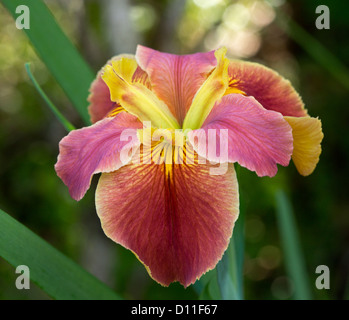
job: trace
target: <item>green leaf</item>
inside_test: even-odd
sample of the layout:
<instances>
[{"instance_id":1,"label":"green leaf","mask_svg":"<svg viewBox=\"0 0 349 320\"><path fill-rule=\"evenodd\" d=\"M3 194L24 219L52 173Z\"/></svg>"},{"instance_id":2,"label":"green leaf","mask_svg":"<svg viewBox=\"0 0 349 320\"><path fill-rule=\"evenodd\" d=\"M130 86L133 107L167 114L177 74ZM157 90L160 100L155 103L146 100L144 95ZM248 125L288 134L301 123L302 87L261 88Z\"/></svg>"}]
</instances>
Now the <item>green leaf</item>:
<instances>
[{"instance_id":1,"label":"green leaf","mask_svg":"<svg viewBox=\"0 0 349 320\"><path fill-rule=\"evenodd\" d=\"M75 128L61 113L55 106L48 97L42 89L31 72L30 69L30 63L26 63L25 66L27 72L29 77L33 83L38 92L45 101L51 110L68 132L74 130L75 130Z\"/></svg>"},{"instance_id":2,"label":"green leaf","mask_svg":"<svg viewBox=\"0 0 349 320\"><path fill-rule=\"evenodd\" d=\"M302 253L294 215L290 202L284 192L278 191L276 194L276 208L279 227L285 258L287 272L294 285L295 293L294 298L298 300L311 300L311 295L304 260Z\"/></svg>"},{"instance_id":3,"label":"green leaf","mask_svg":"<svg viewBox=\"0 0 349 320\"><path fill-rule=\"evenodd\" d=\"M103 283L57 250L31 231L0 209L0 256L2 257L15 267L19 265L25 265L29 267L30 273L30 279L45 291L50 296L55 299L70 300L76 300L119 299L121 298Z\"/></svg>"},{"instance_id":4,"label":"green leaf","mask_svg":"<svg viewBox=\"0 0 349 320\"><path fill-rule=\"evenodd\" d=\"M222 298L221 292L217 279L217 269L213 269L203 276L205 278L201 280L200 278L200 282L202 282L203 288L199 297L200 300L221 300Z\"/></svg>"},{"instance_id":5,"label":"green leaf","mask_svg":"<svg viewBox=\"0 0 349 320\"><path fill-rule=\"evenodd\" d=\"M239 216L235 224L232 238L228 247L228 248L224 254L222 259L217 266L217 275L218 285L222 299L227 300L242 300L244 295L243 290L243 277L244 255L244 217L243 196L241 196L242 191L240 187L240 211ZM236 171L238 178L240 175L240 167L236 167Z\"/></svg>"},{"instance_id":6,"label":"green leaf","mask_svg":"<svg viewBox=\"0 0 349 320\"><path fill-rule=\"evenodd\" d=\"M243 193L240 187L240 210L239 217L235 224L233 236L234 246L234 250L236 262L236 274L237 288L239 299L243 299L244 296L243 283L244 278L243 277L244 260L245 238L245 211L243 198ZM239 174L239 170L237 170L237 174Z\"/></svg>"},{"instance_id":7,"label":"green leaf","mask_svg":"<svg viewBox=\"0 0 349 320\"><path fill-rule=\"evenodd\" d=\"M222 259L217 266L217 278L220 292L223 300L240 300L241 298L239 294L238 276L236 256L234 241L231 242Z\"/></svg>"},{"instance_id":8,"label":"green leaf","mask_svg":"<svg viewBox=\"0 0 349 320\"><path fill-rule=\"evenodd\" d=\"M234 230L233 236L231 240L228 248L224 254L222 259L217 266L217 276L218 284L222 299L227 300L243 300L243 273L244 251L244 218L241 213L237 221Z\"/></svg>"},{"instance_id":9,"label":"green leaf","mask_svg":"<svg viewBox=\"0 0 349 320\"><path fill-rule=\"evenodd\" d=\"M19 15L15 12L18 5L27 5L30 11L30 29L23 29L26 33L37 53L58 82L74 105L84 121L88 126L90 123L87 106L88 89L95 76L89 67L56 22L53 16L45 4L40 0L29 1L17 0L0 0L16 20Z\"/></svg>"},{"instance_id":10,"label":"green leaf","mask_svg":"<svg viewBox=\"0 0 349 320\"><path fill-rule=\"evenodd\" d=\"M201 290L201 294L199 296L199 300L212 300L212 298L209 293L208 284Z\"/></svg>"}]
</instances>

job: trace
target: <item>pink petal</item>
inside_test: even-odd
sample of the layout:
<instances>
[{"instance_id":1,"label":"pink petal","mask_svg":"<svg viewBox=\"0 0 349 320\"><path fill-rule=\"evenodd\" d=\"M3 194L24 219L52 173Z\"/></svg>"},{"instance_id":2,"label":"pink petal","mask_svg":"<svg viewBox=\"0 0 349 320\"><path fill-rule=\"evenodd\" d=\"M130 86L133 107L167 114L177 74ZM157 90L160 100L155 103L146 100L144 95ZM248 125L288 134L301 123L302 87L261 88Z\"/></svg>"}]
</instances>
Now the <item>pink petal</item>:
<instances>
[{"instance_id":1,"label":"pink petal","mask_svg":"<svg viewBox=\"0 0 349 320\"><path fill-rule=\"evenodd\" d=\"M55 167L57 174L68 187L71 195L75 200L80 200L89 188L91 179L93 174L101 172L110 172L116 170L125 164L128 161L120 158L120 154L125 146L130 143L135 147L139 142L137 135L137 129L143 127L137 118L125 112L121 112L115 117L109 117L102 120L89 127L84 128L72 131L65 137L61 141L59 145L60 152ZM123 132L128 134L125 137L130 139L122 142L120 138Z\"/></svg>"},{"instance_id":2,"label":"pink petal","mask_svg":"<svg viewBox=\"0 0 349 320\"><path fill-rule=\"evenodd\" d=\"M239 206L237 181L234 168L231 164L227 174L212 176L209 172L210 165L199 165L173 164L169 172L165 164L159 165L154 164L129 164L112 173L103 173L99 181L96 193L96 208L101 221L104 232L114 241L131 250L145 266L151 277L162 285L168 286L171 282L178 281L186 287L196 281L202 274L215 267L221 258L229 243L235 221L238 215Z\"/></svg>"},{"instance_id":3,"label":"pink petal","mask_svg":"<svg viewBox=\"0 0 349 320\"><path fill-rule=\"evenodd\" d=\"M192 131L187 134L196 151L201 155L212 161L220 162L219 159L222 153L226 151L229 162L237 162L242 166L256 172L258 176L274 176L277 171L277 163L287 167L291 158L293 147L292 130L290 126L280 113L264 109L253 97L246 97L240 94L231 94L223 97L221 101L216 104L201 129ZM227 141L225 142L226 150L220 148L221 143L225 141L220 140L221 129L225 130L228 129L227 136ZM207 142L206 146L202 147L194 137L200 137L204 136ZM216 139L212 140L207 139L210 130L215 129ZM210 151L209 143L216 143L216 148Z\"/></svg>"},{"instance_id":4,"label":"pink petal","mask_svg":"<svg viewBox=\"0 0 349 320\"><path fill-rule=\"evenodd\" d=\"M104 118L108 113L114 109L117 105L116 103L110 100L110 94L108 86L104 82L101 77L101 72L99 72L96 79L92 83L90 89L90 94L88 100L90 104L88 108L89 114L90 114L91 122L94 123Z\"/></svg>"},{"instance_id":5,"label":"pink petal","mask_svg":"<svg viewBox=\"0 0 349 320\"><path fill-rule=\"evenodd\" d=\"M247 96L252 96L266 109L279 112L285 116L292 116L299 117L306 116L308 112L304 109L304 105L300 97L289 81L285 79L276 72L260 64L256 63L235 60L230 62L228 72L230 79L230 89L227 90L227 93L242 93Z\"/></svg>"},{"instance_id":6,"label":"pink petal","mask_svg":"<svg viewBox=\"0 0 349 320\"><path fill-rule=\"evenodd\" d=\"M136 59L140 67L149 75L152 86L152 90L156 93L159 98L165 102L180 124L181 125L190 106L194 96L207 77L210 72L216 65L216 60L213 51L205 53L199 53L188 55L177 55L164 53L139 45L137 48Z\"/></svg>"}]
</instances>

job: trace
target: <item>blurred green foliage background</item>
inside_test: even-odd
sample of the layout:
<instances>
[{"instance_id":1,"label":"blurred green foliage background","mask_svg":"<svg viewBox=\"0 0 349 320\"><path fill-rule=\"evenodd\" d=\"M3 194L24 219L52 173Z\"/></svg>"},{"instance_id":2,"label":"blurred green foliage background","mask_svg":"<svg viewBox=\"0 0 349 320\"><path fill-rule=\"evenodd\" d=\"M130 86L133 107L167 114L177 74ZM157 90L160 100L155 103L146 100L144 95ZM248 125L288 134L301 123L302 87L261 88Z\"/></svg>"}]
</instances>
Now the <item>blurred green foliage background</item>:
<instances>
[{"instance_id":1,"label":"blurred green foliage background","mask_svg":"<svg viewBox=\"0 0 349 320\"><path fill-rule=\"evenodd\" d=\"M292 163L288 168L281 167L275 178L260 178L241 167L240 178L241 203L245 211L246 231L244 282L246 299L292 299L294 292L293 284L286 272L275 207L275 192L280 189L286 191L291 200L295 215L306 265L309 283L314 299L349 299L349 209L348 186L349 169L348 100L348 83L341 82L329 72L333 61L319 62L302 44L303 33L291 34L282 25L281 14L293 20L322 45L323 50L329 51L346 66L341 71L348 79L349 60L348 21L349 3L344 1L226 0L102 0L90 0L45 1L60 25L96 73L112 55L123 53L134 53L138 43L163 51L180 54L211 50L223 45L227 47L229 57L259 62L271 67L290 80L301 95L311 116L317 116L322 120L324 136L320 161L314 173L308 177L300 176ZM78 203L71 199L67 188L55 174L54 167L58 153L58 143L67 133L52 114L29 80L24 67L24 62L31 62L32 71L44 90L55 104L76 127L83 127L83 122L55 80L35 53L24 33L16 28L13 17L0 5L0 207L106 283L127 299L197 299L197 294L193 286L184 289L176 283L165 289L154 282L136 258L128 251L110 241L103 233L94 206L94 193L98 176L93 178L92 185L85 198ZM0 258L0 299L50 299L33 283L30 290L17 290L15 286L16 273L13 267ZM330 290L318 290L315 286L316 275L315 270L318 265L327 265L331 272ZM315 27L316 7L321 4L328 5L330 10L330 30L319 30Z\"/></svg>"}]
</instances>

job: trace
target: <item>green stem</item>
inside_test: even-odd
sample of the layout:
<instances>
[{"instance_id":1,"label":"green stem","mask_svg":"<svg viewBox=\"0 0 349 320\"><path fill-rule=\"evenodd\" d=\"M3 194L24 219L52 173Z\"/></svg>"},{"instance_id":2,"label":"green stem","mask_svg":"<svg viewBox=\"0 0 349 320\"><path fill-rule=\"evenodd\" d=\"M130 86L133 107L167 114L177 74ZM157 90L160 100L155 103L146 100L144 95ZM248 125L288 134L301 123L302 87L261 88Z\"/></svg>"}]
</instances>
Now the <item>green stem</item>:
<instances>
[{"instance_id":1,"label":"green stem","mask_svg":"<svg viewBox=\"0 0 349 320\"><path fill-rule=\"evenodd\" d=\"M74 130L75 130L75 128L62 114L55 106L48 97L42 89L31 72L30 69L30 63L26 63L25 66L27 72L30 79L34 85L38 92L47 104L51 110L68 132Z\"/></svg>"}]
</instances>

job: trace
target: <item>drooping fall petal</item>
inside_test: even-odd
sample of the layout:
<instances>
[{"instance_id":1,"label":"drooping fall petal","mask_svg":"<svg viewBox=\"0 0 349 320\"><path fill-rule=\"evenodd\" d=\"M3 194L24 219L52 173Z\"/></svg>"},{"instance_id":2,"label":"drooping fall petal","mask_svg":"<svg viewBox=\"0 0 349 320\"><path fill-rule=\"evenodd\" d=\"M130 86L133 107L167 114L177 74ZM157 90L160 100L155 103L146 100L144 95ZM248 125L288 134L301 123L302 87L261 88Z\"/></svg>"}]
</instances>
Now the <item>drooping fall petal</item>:
<instances>
[{"instance_id":1,"label":"drooping fall petal","mask_svg":"<svg viewBox=\"0 0 349 320\"><path fill-rule=\"evenodd\" d=\"M163 53L140 45L137 47L136 58L138 63L142 69L146 71L150 78L152 89L161 100L165 102L171 111L176 117L180 125L182 124L185 116L197 91L206 79L211 70L215 67L217 63L213 51L205 53L199 53L188 55L178 55Z\"/></svg>"},{"instance_id":2,"label":"drooping fall petal","mask_svg":"<svg viewBox=\"0 0 349 320\"><path fill-rule=\"evenodd\" d=\"M131 153L128 159L121 159L120 155L123 149L127 147L136 147L139 143L136 130L142 128L142 124L135 116L122 112L115 117L109 117L99 121L92 126L72 131L60 141L59 148L60 152L55 167L57 174L68 187L71 195L75 200L80 200L89 188L91 180L93 174L101 172L108 172L116 170L127 163L131 159L132 155Z\"/></svg>"},{"instance_id":3,"label":"drooping fall petal","mask_svg":"<svg viewBox=\"0 0 349 320\"><path fill-rule=\"evenodd\" d=\"M242 166L252 171L256 172L258 176L274 176L277 171L277 164L288 165L291 158L293 147L292 131L290 125L285 121L280 113L264 109L253 97L246 97L240 94L231 94L223 97L221 101L216 104L207 118L202 128L188 133L188 137L198 153L212 161L218 162L223 152L227 152L229 162L237 162ZM221 130L227 130L227 142L223 143L221 148ZM215 140L210 140L210 138L213 131ZM199 144L198 142L206 141L207 145Z\"/></svg>"},{"instance_id":4,"label":"drooping fall petal","mask_svg":"<svg viewBox=\"0 0 349 320\"><path fill-rule=\"evenodd\" d=\"M98 72L96 79L92 83L90 89L90 93L88 99L90 103L88 109L92 124L104 118L108 113L112 111L120 105L110 99L110 92L108 87L101 77L105 66ZM137 66L134 56L135 55L124 54L113 57L109 60L106 65L112 65L113 60L119 64L118 71L121 75L127 81L132 82L136 82L141 83L149 88L150 84L149 79L146 73L139 67L133 68L134 65ZM128 60L133 60L135 63L124 63ZM126 60L122 61L123 58L126 58Z\"/></svg>"},{"instance_id":5,"label":"drooping fall petal","mask_svg":"<svg viewBox=\"0 0 349 320\"><path fill-rule=\"evenodd\" d=\"M209 165L172 164L171 169L165 164L153 164L129 164L112 173L103 173L99 181L96 193L96 208L106 235L116 242L133 251L144 265L153 279L166 286L174 281L178 281L186 287L194 282L204 273L213 268L221 258L229 243L235 221L237 218L239 205L237 180L232 164L225 175L210 175Z\"/></svg>"},{"instance_id":6,"label":"drooping fall petal","mask_svg":"<svg viewBox=\"0 0 349 320\"><path fill-rule=\"evenodd\" d=\"M300 174L306 176L311 174L314 170L319 160L319 157L321 153L321 142L324 136L322 131L321 122L319 119L310 117L284 117L287 122L289 123L292 128L292 131L294 143L294 148L292 156L292 159L297 169Z\"/></svg>"},{"instance_id":7,"label":"drooping fall petal","mask_svg":"<svg viewBox=\"0 0 349 320\"><path fill-rule=\"evenodd\" d=\"M266 109L280 112L282 115L287 116L302 117L307 115L307 111L304 109L304 105L300 97L289 81L285 79L276 72L262 65L257 63L235 60L230 62L228 70L229 78L229 87L226 94L235 93L240 93L248 96L252 96Z\"/></svg>"}]
</instances>

